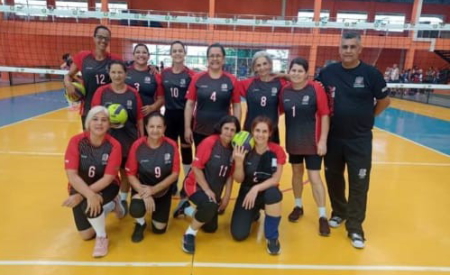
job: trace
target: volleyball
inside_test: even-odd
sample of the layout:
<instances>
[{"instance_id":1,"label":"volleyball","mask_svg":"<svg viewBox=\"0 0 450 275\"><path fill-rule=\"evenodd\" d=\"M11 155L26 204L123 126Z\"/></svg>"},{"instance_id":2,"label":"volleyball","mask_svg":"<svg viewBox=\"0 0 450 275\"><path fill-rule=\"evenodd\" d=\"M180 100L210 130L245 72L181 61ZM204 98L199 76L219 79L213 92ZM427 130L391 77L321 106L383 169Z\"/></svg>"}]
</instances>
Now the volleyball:
<instances>
[{"instance_id":1,"label":"volleyball","mask_svg":"<svg viewBox=\"0 0 450 275\"><path fill-rule=\"evenodd\" d=\"M68 101L73 102L78 102L85 98L86 92L85 88L81 83L77 82L72 82L73 87L74 85L75 91L75 95L69 96L67 93L67 89L65 92L65 96Z\"/></svg>"},{"instance_id":2,"label":"volleyball","mask_svg":"<svg viewBox=\"0 0 450 275\"><path fill-rule=\"evenodd\" d=\"M119 128L123 127L126 122L128 118L128 114L126 109L120 104L112 104L107 107L110 115L110 124L111 122L113 128Z\"/></svg>"},{"instance_id":3,"label":"volleyball","mask_svg":"<svg viewBox=\"0 0 450 275\"><path fill-rule=\"evenodd\" d=\"M235 134L232 140L232 145L233 147L238 146L243 146L245 150L249 151L254 148L255 143L253 138L249 132L245 131L240 131L239 133Z\"/></svg>"}]
</instances>

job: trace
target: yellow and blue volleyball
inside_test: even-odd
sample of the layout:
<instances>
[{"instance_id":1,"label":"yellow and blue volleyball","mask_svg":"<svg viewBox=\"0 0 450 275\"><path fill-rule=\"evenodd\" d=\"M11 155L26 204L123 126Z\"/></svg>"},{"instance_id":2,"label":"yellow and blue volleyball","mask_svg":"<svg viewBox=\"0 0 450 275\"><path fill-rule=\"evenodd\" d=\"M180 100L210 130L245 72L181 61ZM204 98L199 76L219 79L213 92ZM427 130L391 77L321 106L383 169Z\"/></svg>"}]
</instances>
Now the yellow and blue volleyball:
<instances>
[{"instance_id":1,"label":"yellow and blue volleyball","mask_svg":"<svg viewBox=\"0 0 450 275\"><path fill-rule=\"evenodd\" d=\"M126 109L120 104L112 104L107 107L107 108L110 115L110 123L116 126L123 126L126 122L128 118L128 114Z\"/></svg>"},{"instance_id":2,"label":"yellow and blue volleyball","mask_svg":"<svg viewBox=\"0 0 450 275\"><path fill-rule=\"evenodd\" d=\"M67 93L67 89L65 92L65 96L68 101L73 102L78 102L84 99L84 98L86 94L86 90L84 86L81 83L77 82L72 82L73 87L74 85L75 91L75 95L69 96Z\"/></svg>"},{"instance_id":3,"label":"yellow and blue volleyball","mask_svg":"<svg viewBox=\"0 0 450 275\"><path fill-rule=\"evenodd\" d=\"M243 146L245 151L246 150L249 151L254 148L255 142L252 136L249 132L245 131L240 131L239 133L235 134L233 138L231 143L233 147L238 146Z\"/></svg>"}]
</instances>

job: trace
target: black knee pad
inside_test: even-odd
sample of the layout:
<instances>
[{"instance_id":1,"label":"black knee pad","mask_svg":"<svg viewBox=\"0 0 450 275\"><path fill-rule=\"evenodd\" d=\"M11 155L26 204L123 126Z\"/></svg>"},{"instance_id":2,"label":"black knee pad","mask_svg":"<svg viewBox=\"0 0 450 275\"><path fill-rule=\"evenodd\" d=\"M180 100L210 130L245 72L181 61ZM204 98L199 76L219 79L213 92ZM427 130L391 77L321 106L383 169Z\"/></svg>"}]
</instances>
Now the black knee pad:
<instances>
[{"instance_id":1,"label":"black knee pad","mask_svg":"<svg viewBox=\"0 0 450 275\"><path fill-rule=\"evenodd\" d=\"M85 211L87 210L87 200L84 200L80 203L81 207L81 208L83 212L89 220L90 219L97 218L99 216L103 213L103 209L102 207L100 213L98 213L95 215L90 215L90 213Z\"/></svg>"},{"instance_id":2,"label":"black knee pad","mask_svg":"<svg viewBox=\"0 0 450 275\"><path fill-rule=\"evenodd\" d=\"M130 205L129 210L130 216L132 216L134 218L141 218L145 216L146 212L145 204L143 200L141 199L132 199Z\"/></svg>"},{"instance_id":3,"label":"black knee pad","mask_svg":"<svg viewBox=\"0 0 450 275\"><path fill-rule=\"evenodd\" d=\"M193 159L192 154L192 147L186 148L181 147L181 151L182 163L185 164L191 164Z\"/></svg>"},{"instance_id":4,"label":"black knee pad","mask_svg":"<svg viewBox=\"0 0 450 275\"><path fill-rule=\"evenodd\" d=\"M281 202L283 197L281 191L276 187L270 187L264 191L264 203L269 205Z\"/></svg>"},{"instance_id":5,"label":"black knee pad","mask_svg":"<svg viewBox=\"0 0 450 275\"><path fill-rule=\"evenodd\" d=\"M153 223L152 221L152 232L155 234L163 234L165 233L167 229L167 225L162 229L160 229L156 228L154 224Z\"/></svg>"},{"instance_id":6,"label":"black knee pad","mask_svg":"<svg viewBox=\"0 0 450 275\"><path fill-rule=\"evenodd\" d=\"M231 232L232 236L235 241L242 241L246 240L249 236L249 233L242 232L237 230L233 230L233 228L232 227Z\"/></svg>"},{"instance_id":7,"label":"black knee pad","mask_svg":"<svg viewBox=\"0 0 450 275\"><path fill-rule=\"evenodd\" d=\"M215 233L217 231L218 227L217 223L213 224L204 224L201 229L202 229L203 232L208 233Z\"/></svg>"},{"instance_id":8,"label":"black knee pad","mask_svg":"<svg viewBox=\"0 0 450 275\"><path fill-rule=\"evenodd\" d=\"M195 219L201 223L205 223L211 220L214 216L215 215L217 215L218 209L218 204L217 204L213 202L203 202L197 206L197 210L195 214Z\"/></svg>"}]
</instances>

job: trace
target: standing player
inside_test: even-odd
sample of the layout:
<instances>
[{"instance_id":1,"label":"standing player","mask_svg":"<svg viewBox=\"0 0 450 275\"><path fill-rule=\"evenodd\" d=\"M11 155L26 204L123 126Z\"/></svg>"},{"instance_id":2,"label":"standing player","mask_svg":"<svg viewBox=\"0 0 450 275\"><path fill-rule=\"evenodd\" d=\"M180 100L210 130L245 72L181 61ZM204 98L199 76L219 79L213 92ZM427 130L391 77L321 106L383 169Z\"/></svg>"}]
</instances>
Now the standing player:
<instances>
[{"instance_id":1,"label":"standing player","mask_svg":"<svg viewBox=\"0 0 450 275\"><path fill-rule=\"evenodd\" d=\"M240 81L242 86L241 91L243 97L245 97L247 104L247 112L244 124L244 130L249 131L251 130L252 121L258 116L263 115L268 117L273 122L274 130L271 136L271 141L280 144L278 125L279 110L278 107L279 92L286 83L284 79L272 76L272 59L268 53L264 51L260 51L255 53L252 60L252 69L257 76Z\"/></svg>"},{"instance_id":2,"label":"standing player","mask_svg":"<svg viewBox=\"0 0 450 275\"><path fill-rule=\"evenodd\" d=\"M227 207L231 195L232 185L232 154L231 141L235 133L240 131L240 125L238 120L235 116L226 115L220 119L219 123L215 125L214 134L208 137L201 142L196 153L196 157L193 163L192 168L185 180L184 185L185 190L189 198L197 207L192 219L192 222L184 234L182 247L183 251L191 254L195 252L195 238L198 230L202 228L205 232L212 233L216 231L218 227L218 211L223 210ZM223 189L225 191L222 198Z\"/></svg>"},{"instance_id":3,"label":"standing player","mask_svg":"<svg viewBox=\"0 0 450 275\"><path fill-rule=\"evenodd\" d=\"M186 53L185 45L180 41L174 41L171 45L170 50L172 61L172 67L169 67L163 70L161 74L161 80L164 88L165 106L165 111L164 115L166 120L167 125L165 135L176 142L180 140L181 153L184 173L186 176L192 162L192 147L189 143L185 141L184 132L184 111L186 103L186 93L192 78L195 73L184 65Z\"/></svg>"},{"instance_id":4,"label":"standing player","mask_svg":"<svg viewBox=\"0 0 450 275\"><path fill-rule=\"evenodd\" d=\"M251 132L255 141L255 147L248 153L241 147L236 147L234 150L235 169L233 175L234 180L241 183L241 185L232 216L231 223L231 233L234 239L239 241L244 240L249 236L252 223L258 215L260 209L264 209L266 214L264 222L265 234L267 242L267 250L270 255L277 255L280 251L279 234L278 230L281 218L281 208L282 194L278 187L286 157L285 153L279 145L270 141L270 136L273 131L272 123L270 119L262 116L258 116L253 121L251 128Z\"/></svg>"},{"instance_id":5,"label":"standing player","mask_svg":"<svg viewBox=\"0 0 450 275\"><path fill-rule=\"evenodd\" d=\"M128 178L132 188L132 199L130 205L130 215L136 219L136 223L132 238L132 242L139 242L143 240L146 226L145 217L146 212L151 213L152 217L152 231L156 234L162 234L166 232L170 212L171 202L171 196L170 187L178 178L179 170L180 166L178 149L176 143L163 135L166 127L164 117L158 112L153 112L148 117L146 124L146 129L149 137L142 137L133 143L129 155L126 167Z\"/></svg>"},{"instance_id":6,"label":"standing player","mask_svg":"<svg viewBox=\"0 0 450 275\"><path fill-rule=\"evenodd\" d=\"M106 26L100 25L94 29L94 35L95 51L82 51L76 55L74 57L68 73L64 78L64 84L67 90L68 96L75 96L75 89L71 82L75 79L78 72L81 71L82 74L83 84L86 90L86 94L80 110L82 123L83 128L84 128L86 116L91 107L91 102L95 92L100 86L107 84L111 82L107 71L107 67L111 60L120 60L120 57L109 53L107 51L108 46L111 39L111 32Z\"/></svg>"},{"instance_id":7,"label":"standing player","mask_svg":"<svg viewBox=\"0 0 450 275\"><path fill-rule=\"evenodd\" d=\"M161 83L160 75L155 73L156 70L149 66L148 63L150 56L148 48L145 44L137 44L134 49L133 53L134 59L133 65L128 70L126 79L126 83L137 90L140 96L143 105L142 110L144 117L146 117L151 113L159 110L164 103L163 90Z\"/></svg>"},{"instance_id":8,"label":"standing player","mask_svg":"<svg viewBox=\"0 0 450 275\"><path fill-rule=\"evenodd\" d=\"M120 173L121 175L121 189L120 196L122 204L127 212L128 208L127 202L128 192L130 187L124 168L132 143L137 140L139 136L143 136L144 134L143 124L142 103L138 93L135 89L130 87L125 83L126 73L126 65L121 61L112 61L109 67L109 76L113 83L101 87L97 90L92 101L92 106L100 105L107 106L114 104L121 104L126 110L128 114L128 119L123 127L117 129L113 128L110 130L110 134L119 141L122 146L122 160Z\"/></svg>"},{"instance_id":9,"label":"standing player","mask_svg":"<svg viewBox=\"0 0 450 275\"><path fill-rule=\"evenodd\" d=\"M107 134L110 125L109 120L109 114L106 108L98 106L89 111L85 121L85 127L86 131L71 138L65 153L65 167L66 173L69 183L69 197L63 202L63 206L72 208L76 226L83 240L89 240L95 237L96 241L93 253L93 257L104 257L108 252L108 247L109 241L106 233L105 224L105 214L113 209L116 210L119 218L123 217L124 213L118 200L112 201L117 197L120 182L117 177L121 159L121 146L114 138Z\"/></svg>"},{"instance_id":10,"label":"standing player","mask_svg":"<svg viewBox=\"0 0 450 275\"><path fill-rule=\"evenodd\" d=\"M375 116L380 114L390 103L388 89L381 73L374 67L360 61L359 56L362 50L360 34L354 33L343 33L339 51L342 62L331 64L321 71L318 78L327 89L330 101L330 106L332 111L330 132L328 140L328 152L324 159L325 167L325 175L332 208L332 216L329 222L331 227L338 227L347 218L346 227L349 237L354 248L365 248L365 238L362 226L365 216L372 160L372 130ZM347 164L349 184L349 197L347 202L345 194L345 186L344 171Z\"/></svg>"},{"instance_id":11,"label":"standing player","mask_svg":"<svg viewBox=\"0 0 450 275\"><path fill-rule=\"evenodd\" d=\"M190 143L194 142L196 148L202 140L214 133L214 125L219 120L230 113L230 104L233 109L233 114L239 121L241 116L240 93L237 84L236 78L232 75L223 71L225 59L225 48L221 45L217 43L209 46L207 50L208 68L207 72L200 73L194 76L190 85L186 96L187 100L184 114L185 120L185 140ZM191 128L191 123L194 116L194 124Z\"/></svg>"},{"instance_id":12,"label":"standing player","mask_svg":"<svg viewBox=\"0 0 450 275\"><path fill-rule=\"evenodd\" d=\"M318 207L319 215L319 234L322 236L328 236L330 231L326 215L326 200L325 189L320 174L322 158L326 153L327 148L326 145L329 128L329 109L325 92L323 88L317 83L309 81L307 73L309 66L307 61L302 58L296 58L290 62L289 72L291 83L284 87L280 95L280 106L285 115L286 141L286 149L289 154L289 161L293 167L292 184L295 201L295 206L288 218L292 222L296 222L303 213L302 195L303 187L304 161L308 173L308 177L311 184L314 199Z\"/></svg>"}]
</instances>

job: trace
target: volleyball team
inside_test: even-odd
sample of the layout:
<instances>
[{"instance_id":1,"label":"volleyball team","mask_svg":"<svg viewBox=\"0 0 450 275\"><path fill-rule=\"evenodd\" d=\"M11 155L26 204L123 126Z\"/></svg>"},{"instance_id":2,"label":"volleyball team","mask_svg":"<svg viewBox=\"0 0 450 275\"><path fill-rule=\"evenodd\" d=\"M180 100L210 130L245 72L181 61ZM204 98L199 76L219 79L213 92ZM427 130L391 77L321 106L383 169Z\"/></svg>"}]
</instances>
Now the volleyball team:
<instances>
[{"instance_id":1,"label":"volleyball team","mask_svg":"<svg viewBox=\"0 0 450 275\"><path fill-rule=\"evenodd\" d=\"M127 66L120 57L107 52L112 32L105 26L96 26L93 35L95 50L79 52L74 57L64 81L68 95L76 94L72 82L79 71L86 91L80 112L84 131L70 139L65 156L65 168L68 180L68 195L62 205L72 208L74 220L81 237L85 240L95 239L93 257L107 256L109 243L104 216L113 211L120 220L127 214L135 219L135 229L130 233L132 242L142 242L148 228L155 234L164 234L168 229L169 217L187 217L190 222L182 239L182 249L187 253L195 253L198 230L212 234L218 229L220 216L229 204L233 186L237 183L239 190L232 212L230 229L233 239L240 241L247 239L254 223L260 220L268 254L276 255L280 253L279 230L283 194L279 187L287 152L292 171L292 186L295 204L287 220L297 222L304 213L302 197L305 169L317 207L319 236L330 236L330 227L337 228L344 222L352 245L356 248L365 248L365 236L362 226L365 216L371 166L372 142L372 129L375 117L389 105L388 89L381 73L358 58L362 48L360 35L353 33L344 33L339 48L341 62L330 65L323 69L315 81L308 79L309 62L301 57L293 58L286 74L273 74L271 56L265 51L256 52L252 60L253 77L238 81L235 76L223 71L226 51L222 45L215 43L207 48L207 71L195 73L185 65L186 47L181 41L174 41L169 48L173 64L159 72L149 64L150 53L145 43L134 46L132 64ZM120 103L128 113L127 122L119 127L110 123L107 105ZM232 137L241 130L251 132L256 145L249 151L239 146L231 147ZM327 217L326 202L326 190L319 174L324 160L326 182L332 209L331 215ZM285 148L280 147L279 116L284 115L286 133ZM245 119L241 121L241 97L248 103ZM344 171L347 166L350 195L346 199ZM172 197L179 193L180 201L171 214ZM181 167L186 178L179 177ZM196 148L194 159L192 145ZM164 114L159 110L164 106Z\"/></svg>"}]
</instances>

